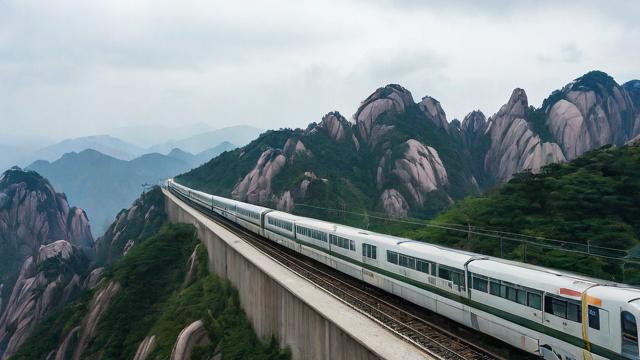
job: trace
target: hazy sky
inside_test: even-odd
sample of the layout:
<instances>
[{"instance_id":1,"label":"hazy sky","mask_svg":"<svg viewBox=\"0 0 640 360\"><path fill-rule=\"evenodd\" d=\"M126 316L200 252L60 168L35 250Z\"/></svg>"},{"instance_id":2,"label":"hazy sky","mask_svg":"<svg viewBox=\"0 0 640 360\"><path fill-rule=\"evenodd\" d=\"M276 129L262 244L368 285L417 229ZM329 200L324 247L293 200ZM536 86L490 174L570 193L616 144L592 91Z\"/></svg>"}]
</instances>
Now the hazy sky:
<instances>
[{"instance_id":1,"label":"hazy sky","mask_svg":"<svg viewBox=\"0 0 640 360\"><path fill-rule=\"evenodd\" d=\"M553 90L591 69L605 70L620 83L640 77L640 1L519 2L517 6L511 1L475 2L425 1L251 1L161 1L157 0L61 1L4 0L0 2L0 122L3 134L28 134L67 137L101 133L111 128L128 125L205 122L215 127L236 124L249 124L264 128L303 127L336 109L350 118L362 100L379 86L396 82L408 88L417 101L427 94L440 100L450 121L478 108L490 116L506 101L515 86L526 89L531 104L537 105Z\"/></svg>"}]
</instances>

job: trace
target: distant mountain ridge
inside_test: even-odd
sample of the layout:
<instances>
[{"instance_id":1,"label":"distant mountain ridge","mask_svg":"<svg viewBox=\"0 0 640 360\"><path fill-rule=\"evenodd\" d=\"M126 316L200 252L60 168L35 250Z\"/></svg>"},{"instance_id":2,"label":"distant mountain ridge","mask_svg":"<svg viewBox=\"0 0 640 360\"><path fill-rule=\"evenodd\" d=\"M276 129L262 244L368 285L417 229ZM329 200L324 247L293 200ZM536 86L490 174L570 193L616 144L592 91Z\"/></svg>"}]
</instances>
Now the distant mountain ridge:
<instances>
[{"instance_id":1,"label":"distant mountain ridge","mask_svg":"<svg viewBox=\"0 0 640 360\"><path fill-rule=\"evenodd\" d=\"M256 137L263 130L248 126L235 126L214 130L205 125L196 125L173 129L150 126L142 126L114 129L111 133L124 135L128 140L111 135L96 135L65 139L43 147L34 147L34 141L24 140L28 142L22 147L17 139L8 138L0 139L0 171L13 166L25 167L37 160L55 161L65 154L73 152L80 152L87 149L92 149L121 160L129 161L145 154L154 153L167 154L176 148L180 149L195 155L187 161L195 166L203 163L220 152L232 149L238 144L244 145ZM181 135L188 135L182 139Z\"/></svg>"},{"instance_id":2,"label":"distant mountain ridge","mask_svg":"<svg viewBox=\"0 0 640 360\"><path fill-rule=\"evenodd\" d=\"M121 160L92 149L88 149L78 152L67 153L57 160L52 162L41 160L33 162L27 169L35 171L48 178L57 189L64 191L71 201L86 210L96 237L101 234L113 220L120 210L129 206L140 194L143 190L143 185L154 185L168 178L198 166L204 162L222 152L234 147L231 143L223 143L198 155L190 154L177 149L168 155L153 153L144 154L129 161Z\"/></svg>"},{"instance_id":3,"label":"distant mountain ridge","mask_svg":"<svg viewBox=\"0 0 640 360\"><path fill-rule=\"evenodd\" d=\"M417 216L432 216L458 199L480 192L507 181L516 173L526 170L537 171L544 165L573 159L588 150L607 144L621 145L640 133L639 81L631 81L621 86L605 73L593 70L550 95L539 108L529 106L525 90L515 89L507 103L495 114L487 119L481 111L470 112L462 122L455 120L448 122L441 104L427 95L417 104L409 91L398 85L388 85L378 89L362 102L351 122L337 112L327 113L319 124L313 123L305 129L268 131L243 148L225 154L177 178L187 185L242 200L288 210L305 211L298 204L335 208L345 207L383 211L392 217Z\"/></svg>"},{"instance_id":4,"label":"distant mountain ridge","mask_svg":"<svg viewBox=\"0 0 640 360\"><path fill-rule=\"evenodd\" d=\"M159 125L136 125L121 127L109 130L105 132L107 134L146 149L159 144L186 138L213 130L211 126L201 123L187 125L182 125L174 127L170 127Z\"/></svg>"},{"instance_id":5,"label":"distant mountain ridge","mask_svg":"<svg viewBox=\"0 0 640 360\"><path fill-rule=\"evenodd\" d=\"M108 135L97 135L68 139L62 141L53 145L48 146L39 150L28 156L35 160L42 160L53 161L70 152L79 152L88 149L93 149L107 155L124 160L130 160L145 153L145 149L124 141L118 138Z\"/></svg>"},{"instance_id":6,"label":"distant mountain ridge","mask_svg":"<svg viewBox=\"0 0 640 360\"><path fill-rule=\"evenodd\" d=\"M223 142L228 142L239 146L243 146L256 138L263 130L252 126L242 125L237 126L232 126L213 130L188 137L189 138L175 140L163 143L150 147L148 151L153 152L157 152L165 154L176 148L195 154L208 150L212 144L219 144Z\"/></svg>"}]
</instances>

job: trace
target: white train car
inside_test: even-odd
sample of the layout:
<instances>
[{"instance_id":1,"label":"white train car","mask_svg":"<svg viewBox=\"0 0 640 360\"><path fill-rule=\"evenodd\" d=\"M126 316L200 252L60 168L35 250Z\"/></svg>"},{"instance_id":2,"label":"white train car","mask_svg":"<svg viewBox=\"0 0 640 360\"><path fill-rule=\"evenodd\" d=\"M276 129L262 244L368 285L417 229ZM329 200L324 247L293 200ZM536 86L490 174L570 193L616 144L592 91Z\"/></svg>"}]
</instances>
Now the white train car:
<instances>
[{"instance_id":1,"label":"white train car","mask_svg":"<svg viewBox=\"0 0 640 360\"><path fill-rule=\"evenodd\" d=\"M212 201L213 207L213 211L223 216L232 221L236 222L236 208L238 201L214 195Z\"/></svg>"},{"instance_id":2,"label":"white train car","mask_svg":"<svg viewBox=\"0 0 640 360\"><path fill-rule=\"evenodd\" d=\"M334 230L329 236L330 266L337 270L356 278L363 280L362 264L363 248L363 244L370 236L368 233L360 229L341 225L335 225Z\"/></svg>"},{"instance_id":3,"label":"white train car","mask_svg":"<svg viewBox=\"0 0 640 360\"><path fill-rule=\"evenodd\" d=\"M537 347L541 355L547 359L572 359L581 358L584 351L589 348L592 359L628 358L638 359L638 346L636 317L640 312L640 308L636 302L640 297L640 290L605 281L500 259L490 258L471 262L468 267L470 281L469 302L478 310L475 326L479 330L529 351Z\"/></svg>"},{"instance_id":4,"label":"white train car","mask_svg":"<svg viewBox=\"0 0 640 360\"><path fill-rule=\"evenodd\" d=\"M213 196L203 192L195 190L190 190L190 197L198 204L208 209L212 209L213 205L212 200L213 202Z\"/></svg>"},{"instance_id":5,"label":"white train car","mask_svg":"<svg viewBox=\"0 0 640 360\"><path fill-rule=\"evenodd\" d=\"M267 212L274 211L268 208L241 202L236 202L235 208L236 210L236 223L253 232L259 235L263 236L264 234L263 230L264 226L262 222L264 221L264 216Z\"/></svg>"},{"instance_id":6,"label":"white train car","mask_svg":"<svg viewBox=\"0 0 640 360\"><path fill-rule=\"evenodd\" d=\"M263 224L263 236L268 239L301 253L300 245L295 240L295 221L300 218L300 217L283 212L274 210L265 214Z\"/></svg>"},{"instance_id":7,"label":"white train car","mask_svg":"<svg viewBox=\"0 0 640 360\"><path fill-rule=\"evenodd\" d=\"M640 359L637 320L640 315L640 289L587 277L452 249L289 214L214 196L210 198L215 211L226 216L238 217L238 224L255 232L259 223L264 237L328 265L346 274L360 279L467 326L506 342L516 347L551 360L602 359ZM168 185L171 190L198 203L208 200L203 195L169 180ZM244 214L245 210L260 211L261 220L258 224L254 216Z\"/></svg>"},{"instance_id":8,"label":"white train car","mask_svg":"<svg viewBox=\"0 0 640 360\"><path fill-rule=\"evenodd\" d=\"M188 198L189 196L189 192L191 189L184 186L180 184L175 182L173 179L169 179L167 182L168 187L179 194L183 196Z\"/></svg>"}]
</instances>

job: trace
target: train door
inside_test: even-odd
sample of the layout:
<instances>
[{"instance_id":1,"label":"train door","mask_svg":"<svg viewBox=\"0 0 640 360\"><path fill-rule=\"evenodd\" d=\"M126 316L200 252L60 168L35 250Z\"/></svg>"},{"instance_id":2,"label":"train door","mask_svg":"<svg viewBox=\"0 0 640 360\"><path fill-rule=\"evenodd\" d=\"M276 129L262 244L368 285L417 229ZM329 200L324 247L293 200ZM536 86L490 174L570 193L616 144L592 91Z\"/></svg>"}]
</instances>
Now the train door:
<instances>
[{"instance_id":1,"label":"train door","mask_svg":"<svg viewBox=\"0 0 640 360\"><path fill-rule=\"evenodd\" d=\"M634 358L638 358L639 354L638 339L638 330L635 316L631 313L627 311L621 311L621 328L622 354L628 357Z\"/></svg>"},{"instance_id":2,"label":"train door","mask_svg":"<svg viewBox=\"0 0 640 360\"><path fill-rule=\"evenodd\" d=\"M609 312L606 310L592 305L588 305L586 318L587 322L585 326L587 331L589 341L593 343L604 345L610 347L614 346L610 333L609 322Z\"/></svg>"}]
</instances>

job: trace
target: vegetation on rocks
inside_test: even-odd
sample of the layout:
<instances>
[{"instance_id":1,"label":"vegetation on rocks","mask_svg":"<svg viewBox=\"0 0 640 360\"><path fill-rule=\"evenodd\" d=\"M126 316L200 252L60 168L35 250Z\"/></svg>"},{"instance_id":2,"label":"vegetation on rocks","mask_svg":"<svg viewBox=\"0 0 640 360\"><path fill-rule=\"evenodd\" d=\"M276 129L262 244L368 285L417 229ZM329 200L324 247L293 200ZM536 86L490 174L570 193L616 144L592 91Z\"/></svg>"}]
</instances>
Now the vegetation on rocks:
<instances>
[{"instance_id":1,"label":"vegetation on rocks","mask_svg":"<svg viewBox=\"0 0 640 360\"><path fill-rule=\"evenodd\" d=\"M208 272L206 252L197 239L192 225L165 224L160 229L132 249L105 272L104 278L96 289L86 292L77 300L41 323L13 359L45 358L58 348L71 329L82 325L83 320L89 311L95 294L112 282L120 283L121 288L98 323L96 335L82 354L83 358L99 357L103 359L116 359L133 358L140 343L148 336L156 335L156 346L146 359L168 359L181 329L199 319L204 322L211 344L195 346L192 359L208 359L216 352L222 353L225 358L276 359L285 359L289 357L288 352L281 350L274 340L265 343L257 339L239 304L237 293L229 283ZM188 282L189 258L197 247L196 268Z\"/></svg>"},{"instance_id":2,"label":"vegetation on rocks","mask_svg":"<svg viewBox=\"0 0 640 360\"><path fill-rule=\"evenodd\" d=\"M571 249L573 243L581 244L580 249L601 255L622 253L607 248L619 249L629 253L629 257L636 257L640 250L640 146L611 147L606 145L566 164L555 164L544 167L540 174L520 173L506 184L482 196L469 198L453 206L438 216L432 224L440 227L423 227L401 232L407 237L483 253L500 256L499 231L520 234L529 236L526 257L527 262L583 273L601 278L636 283L640 283L640 273L634 264L627 264L623 275L620 261L613 261L597 256L586 256L534 245L540 244ZM503 240L503 252L505 257L520 260L524 259L524 244ZM451 230L449 224L468 225L470 229L494 234L485 236L468 234L462 231ZM568 242L564 244L549 241L544 239L555 239ZM506 238L515 236L511 234L501 233Z\"/></svg>"}]
</instances>

